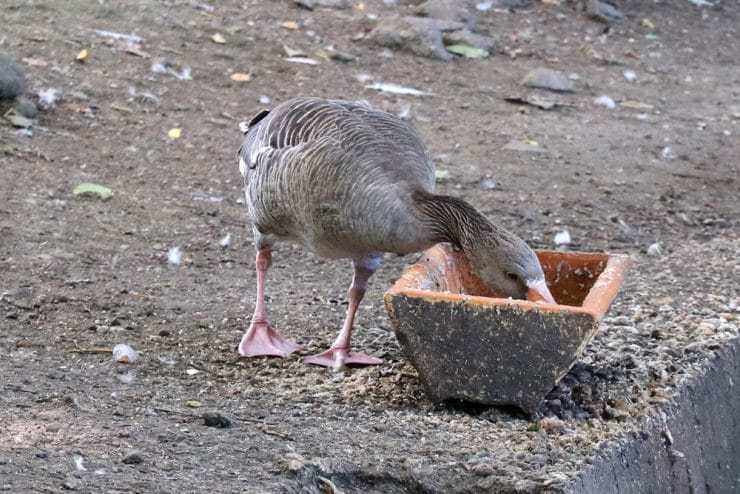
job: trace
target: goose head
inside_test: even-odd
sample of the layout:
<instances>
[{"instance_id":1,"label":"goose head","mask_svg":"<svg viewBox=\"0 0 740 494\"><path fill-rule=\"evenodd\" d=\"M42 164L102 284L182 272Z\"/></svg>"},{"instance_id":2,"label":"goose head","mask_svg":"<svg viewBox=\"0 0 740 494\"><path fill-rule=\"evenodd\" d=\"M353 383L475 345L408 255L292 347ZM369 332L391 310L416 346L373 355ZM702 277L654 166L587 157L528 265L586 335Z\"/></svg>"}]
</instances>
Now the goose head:
<instances>
[{"instance_id":1,"label":"goose head","mask_svg":"<svg viewBox=\"0 0 740 494\"><path fill-rule=\"evenodd\" d=\"M491 232L485 232L464 248L474 270L485 284L502 292L507 297L552 303L556 303L547 286L542 268L534 251L520 238L504 230L498 230Z\"/></svg>"}]
</instances>

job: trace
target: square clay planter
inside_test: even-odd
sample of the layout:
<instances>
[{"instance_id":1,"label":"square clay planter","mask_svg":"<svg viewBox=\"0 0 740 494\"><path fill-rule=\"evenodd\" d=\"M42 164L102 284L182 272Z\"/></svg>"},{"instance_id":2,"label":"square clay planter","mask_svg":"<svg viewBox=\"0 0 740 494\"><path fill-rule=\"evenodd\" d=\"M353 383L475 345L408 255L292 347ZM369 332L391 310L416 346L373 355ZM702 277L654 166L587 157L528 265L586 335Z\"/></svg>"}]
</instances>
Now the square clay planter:
<instances>
[{"instance_id":1,"label":"square clay planter","mask_svg":"<svg viewBox=\"0 0 740 494\"><path fill-rule=\"evenodd\" d=\"M533 413L546 395L570 368L593 335L616 295L630 262L629 256L594 253L541 251L537 253L545 273L547 283L557 304L500 298L485 286L473 272L465 255L446 244L439 244L423 253L419 262L407 268L401 277L385 295L385 304L402 350L417 371L430 399L434 401L453 399L489 404L518 406L527 413Z\"/></svg>"}]
</instances>

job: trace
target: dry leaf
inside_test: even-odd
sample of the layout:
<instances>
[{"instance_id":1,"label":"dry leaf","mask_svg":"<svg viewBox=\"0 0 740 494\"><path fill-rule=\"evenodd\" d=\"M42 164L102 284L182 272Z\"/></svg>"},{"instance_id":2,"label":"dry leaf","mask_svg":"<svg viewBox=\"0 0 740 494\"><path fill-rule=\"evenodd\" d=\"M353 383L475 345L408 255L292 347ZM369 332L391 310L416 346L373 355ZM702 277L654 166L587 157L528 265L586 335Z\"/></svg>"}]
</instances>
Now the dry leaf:
<instances>
[{"instance_id":1,"label":"dry leaf","mask_svg":"<svg viewBox=\"0 0 740 494\"><path fill-rule=\"evenodd\" d=\"M656 26L655 25L649 18L644 18L641 23L643 27L644 27L650 30L654 30Z\"/></svg>"},{"instance_id":2,"label":"dry leaf","mask_svg":"<svg viewBox=\"0 0 740 494\"><path fill-rule=\"evenodd\" d=\"M213 42L220 44L225 44L226 42L226 38L225 40L224 36L219 33L215 33L211 38Z\"/></svg>"},{"instance_id":3,"label":"dry leaf","mask_svg":"<svg viewBox=\"0 0 740 494\"><path fill-rule=\"evenodd\" d=\"M230 77L231 80L239 82L249 82L252 78L251 74L247 73L233 73Z\"/></svg>"},{"instance_id":4,"label":"dry leaf","mask_svg":"<svg viewBox=\"0 0 740 494\"><path fill-rule=\"evenodd\" d=\"M69 109L76 112L81 113L87 113L93 111L92 107L88 105L76 103L68 103L64 105L64 106Z\"/></svg>"},{"instance_id":5,"label":"dry leaf","mask_svg":"<svg viewBox=\"0 0 740 494\"><path fill-rule=\"evenodd\" d=\"M294 49L286 45L282 45L285 52L288 57L297 57L306 56L305 52L299 49Z\"/></svg>"},{"instance_id":6,"label":"dry leaf","mask_svg":"<svg viewBox=\"0 0 740 494\"><path fill-rule=\"evenodd\" d=\"M299 26L297 22L293 21L285 21L281 23L281 27L291 30L295 30L299 29Z\"/></svg>"},{"instance_id":7,"label":"dry leaf","mask_svg":"<svg viewBox=\"0 0 740 494\"><path fill-rule=\"evenodd\" d=\"M127 44L124 50L127 53L138 56L144 58L150 58L151 56L149 53L142 49L136 46L131 44Z\"/></svg>"},{"instance_id":8,"label":"dry leaf","mask_svg":"<svg viewBox=\"0 0 740 494\"><path fill-rule=\"evenodd\" d=\"M182 129L180 128L173 128L169 130L167 134L169 138L174 139L180 138L182 134Z\"/></svg>"},{"instance_id":9,"label":"dry leaf","mask_svg":"<svg viewBox=\"0 0 740 494\"><path fill-rule=\"evenodd\" d=\"M76 60L81 63L85 63L88 59L89 57L89 53L87 49L82 49L84 50L79 51L76 56Z\"/></svg>"}]
</instances>

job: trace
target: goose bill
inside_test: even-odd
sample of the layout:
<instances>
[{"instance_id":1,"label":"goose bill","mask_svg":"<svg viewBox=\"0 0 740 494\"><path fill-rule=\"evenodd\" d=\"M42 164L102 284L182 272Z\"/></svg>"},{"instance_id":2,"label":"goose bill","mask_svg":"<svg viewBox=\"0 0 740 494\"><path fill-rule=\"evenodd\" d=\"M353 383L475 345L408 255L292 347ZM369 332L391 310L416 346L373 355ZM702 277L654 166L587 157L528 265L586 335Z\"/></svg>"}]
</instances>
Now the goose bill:
<instances>
[{"instance_id":1,"label":"goose bill","mask_svg":"<svg viewBox=\"0 0 740 494\"><path fill-rule=\"evenodd\" d=\"M556 303L547 286L545 280L537 280L539 281L528 282L527 285L528 289L527 294L527 299L534 302L541 301L554 304Z\"/></svg>"}]
</instances>

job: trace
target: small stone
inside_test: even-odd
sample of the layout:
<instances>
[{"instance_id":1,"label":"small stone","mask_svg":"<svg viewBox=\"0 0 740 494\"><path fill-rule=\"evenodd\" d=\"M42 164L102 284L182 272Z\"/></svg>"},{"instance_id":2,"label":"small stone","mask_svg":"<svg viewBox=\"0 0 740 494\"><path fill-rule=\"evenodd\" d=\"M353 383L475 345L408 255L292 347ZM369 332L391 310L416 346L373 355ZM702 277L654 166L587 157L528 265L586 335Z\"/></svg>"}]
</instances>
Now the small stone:
<instances>
[{"instance_id":1,"label":"small stone","mask_svg":"<svg viewBox=\"0 0 740 494\"><path fill-rule=\"evenodd\" d=\"M566 428L563 421L556 417L546 417L540 421L540 428L545 431L549 435L559 435L564 433Z\"/></svg>"},{"instance_id":2,"label":"small stone","mask_svg":"<svg viewBox=\"0 0 740 494\"><path fill-rule=\"evenodd\" d=\"M34 123L34 121L30 119L20 115L11 115L7 117L12 126L23 129L28 129L32 127Z\"/></svg>"},{"instance_id":3,"label":"small stone","mask_svg":"<svg viewBox=\"0 0 740 494\"><path fill-rule=\"evenodd\" d=\"M573 82L561 71L544 68L538 68L527 73L520 83L524 86L545 89L558 92L574 92L574 87Z\"/></svg>"},{"instance_id":4,"label":"small stone","mask_svg":"<svg viewBox=\"0 0 740 494\"><path fill-rule=\"evenodd\" d=\"M36 119L39 114L38 108L34 102L29 99L24 97L20 97L17 101L16 106L16 111L21 115L27 118L32 119Z\"/></svg>"},{"instance_id":5,"label":"small stone","mask_svg":"<svg viewBox=\"0 0 740 494\"><path fill-rule=\"evenodd\" d=\"M496 472L491 465L487 463L481 463L473 466L471 469L474 475L483 477L492 475Z\"/></svg>"},{"instance_id":6,"label":"small stone","mask_svg":"<svg viewBox=\"0 0 740 494\"><path fill-rule=\"evenodd\" d=\"M403 17L396 16L384 19L369 33L368 39L383 47L405 50L420 56L435 59L450 60L454 57L446 49L443 42L442 31L450 31L464 28L464 24L440 20L411 16Z\"/></svg>"},{"instance_id":7,"label":"small stone","mask_svg":"<svg viewBox=\"0 0 740 494\"><path fill-rule=\"evenodd\" d=\"M143 462L143 454L139 451L135 450L128 453L122 458L122 462L126 464L138 464Z\"/></svg>"},{"instance_id":8,"label":"small stone","mask_svg":"<svg viewBox=\"0 0 740 494\"><path fill-rule=\"evenodd\" d=\"M228 428L232 426L233 420L232 418L222 413L218 412L204 412L202 416L204 421L204 424L209 427L224 428Z\"/></svg>"},{"instance_id":9,"label":"small stone","mask_svg":"<svg viewBox=\"0 0 740 494\"><path fill-rule=\"evenodd\" d=\"M54 371L50 371L47 375L50 379L59 380L64 380L66 376L67 375L63 372L58 370Z\"/></svg>"},{"instance_id":10,"label":"small stone","mask_svg":"<svg viewBox=\"0 0 740 494\"><path fill-rule=\"evenodd\" d=\"M617 22L622 19L623 15L613 4L597 0L588 0L587 5L587 13L594 19L607 24L611 24Z\"/></svg>"},{"instance_id":11,"label":"small stone","mask_svg":"<svg viewBox=\"0 0 740 494\"><path fill-rule=\"evenodd\" d=\"M69 477L62 483L62 487L67 490L79 490L81 487L81 481L78 479L74 479L76 478Z\"/></svg>"},{"instance_id":12,"label":"small stone","mask_svg":"<svg viewBox=\"0 0 740 494\"><path fill-rule=\"evenodd\" d=\"M463 23L468 30L475 31L477 24L477 16L469 7L467 2L461 2L458 0L428 0L416 7L416 13L421 16L430 18Z\"/></svg>"}]
</instances>

